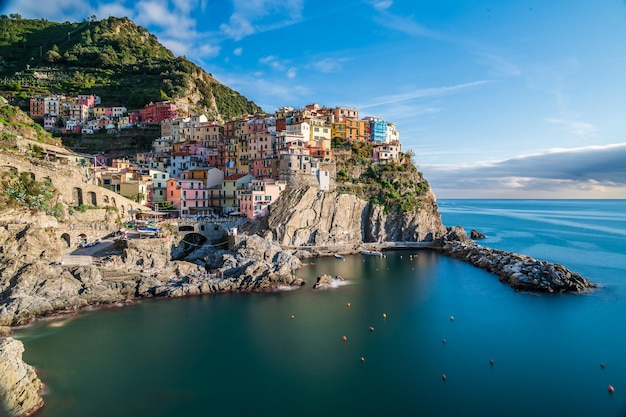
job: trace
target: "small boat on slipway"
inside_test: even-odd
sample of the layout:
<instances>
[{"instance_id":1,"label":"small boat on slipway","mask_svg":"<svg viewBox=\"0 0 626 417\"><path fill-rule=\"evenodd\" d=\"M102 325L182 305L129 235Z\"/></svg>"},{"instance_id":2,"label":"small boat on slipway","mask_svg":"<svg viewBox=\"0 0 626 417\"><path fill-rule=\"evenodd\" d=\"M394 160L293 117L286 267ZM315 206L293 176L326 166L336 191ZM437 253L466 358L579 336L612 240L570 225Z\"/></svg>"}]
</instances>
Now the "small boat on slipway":
<instances>
[{"instance_id":1,"label":"small boat on slipway","mask_svg":"<svg viewBox=\"0 0 626 417\"><path fill-rule=\"evenodd\" d=\"M381 257L383 256L382 252L378 251L367 250L363 249L365 250L361 250L361 254L366 255L373 256L377 256Z\"/></svg>"},{"instance_id":2,"label":"small boat on slipway","mask_svg":"<svg viewBox=\"0 0 626 417\"><path fill-rule=\"evenodd\" d=\"M334 254L334 257L338 259L343 260L344 258L342 255L338 254Z\"/></svg>"}]
</instances>

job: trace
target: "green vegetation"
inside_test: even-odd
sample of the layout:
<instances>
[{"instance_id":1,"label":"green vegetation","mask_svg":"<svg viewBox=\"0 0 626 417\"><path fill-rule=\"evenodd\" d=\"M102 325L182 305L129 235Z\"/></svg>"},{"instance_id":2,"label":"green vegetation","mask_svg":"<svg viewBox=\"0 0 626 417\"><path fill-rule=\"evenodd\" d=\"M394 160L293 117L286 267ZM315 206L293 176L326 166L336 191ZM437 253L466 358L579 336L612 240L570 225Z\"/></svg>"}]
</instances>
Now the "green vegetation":
<instances>
[{"instance_id":1,"label":"green vegetation","mask_svg":"<svg viewBox=\"0 0 626 417\"><path fill-rule=\"evenodd\" d=\"M409 212L420 208L423 200L429 193L430 185L423 177L422 173L418 172L411 159L412 154L406 154L401 158L401 162L384 165L373 164L371 153L372 144L366 143L353 143L352 148L352 156L345 164L337 164L337 191L352 194L369 201L373 204L383 205L386 212ZM351 177L350 173L360 172L361 174L355 177Z\"/></svg>"},{"instance_id":2,"label":"green vegetation","mask_svg":"<svg viewBox=\"0 0 626 417\"><path fill-rule=\"evenodd\" d=\"M191 103L192 110L204 113L212 117L227 119L235 118L245 113L258 113L262 111L256 104L215 80L212 76L184 57L176 57L143 27L135 25L130 19L112 17L98 21L94 17L79 23L58 23L45 20L22 19L14 15L10 16L2 15L0 19L0 77L7 79L0 82L0 92L16 100L23 100L36 95L46 95L55 93L71 95L91 93L101 96L105 105L124 105L130 109L138 109L150 102L183 99L197 92L203 97L199 102Z\"/></svg>"},{"instance_id":3,"label":"green vegetation","mask_svg":"<svg viewBox=\"0 0 626 417\"><path fill-rule=\"evenodd\" d=\"M59 145L59 141L46 132L40 125L36 123L17 107L5 104L0 104L0 131L2 131L2 138L5 142L16 138L18 135L29 139L44 143ZM43 152L43 148L39 147L34 152Z\"/></svg>"},{"instance_id":4,"label":"green vegetation","mask_svg":"<svg viewBox=\"0 0 626 417\"><path fill-rule=\"evenodd\" d=\"M53 216L60 220L63 216L63 204L54 202L58 196L58 191L53 187L49 181L35 181L28 172L19 174L13 171L3 172L0 178L0 184L3 191L0 195L0 209L24 207L34 211L41 211Z\"/></svg>"}]
</instances>

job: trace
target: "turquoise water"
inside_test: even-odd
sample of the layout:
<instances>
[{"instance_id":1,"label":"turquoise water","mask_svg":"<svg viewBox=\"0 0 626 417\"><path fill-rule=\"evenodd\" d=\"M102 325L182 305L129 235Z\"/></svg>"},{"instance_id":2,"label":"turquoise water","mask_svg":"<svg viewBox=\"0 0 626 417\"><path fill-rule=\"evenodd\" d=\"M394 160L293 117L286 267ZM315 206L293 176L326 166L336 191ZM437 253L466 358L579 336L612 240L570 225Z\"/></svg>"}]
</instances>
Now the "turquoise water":
<instances>
[{"instance_id":1,"label":"turquoise water","mask_svg":"<svg viewBox=\"0 0 626 417\"><path fill-rule=\"evenodd\" d=\"M310 285L300 290L267 294L235 294L143 302L129 307L88 312L60 322L41 322L17 333L26 346L25 360L36 366L47 387L46 406L38 416L241 416L256 415L293 416L626 416L626 201L440 200L444 224L476 228L489 236L483 244L561 263L603 286L590 295L536 295L516 293L490 273L430 251L390 252L385 258L349 256L342 261L332 258L317 259L300 273ZM344 276L347 284L324 292L310 289L315 277L324 273ZM615 386L615 394L608 394L608 384Z\"/></svg>"}]
</instances>

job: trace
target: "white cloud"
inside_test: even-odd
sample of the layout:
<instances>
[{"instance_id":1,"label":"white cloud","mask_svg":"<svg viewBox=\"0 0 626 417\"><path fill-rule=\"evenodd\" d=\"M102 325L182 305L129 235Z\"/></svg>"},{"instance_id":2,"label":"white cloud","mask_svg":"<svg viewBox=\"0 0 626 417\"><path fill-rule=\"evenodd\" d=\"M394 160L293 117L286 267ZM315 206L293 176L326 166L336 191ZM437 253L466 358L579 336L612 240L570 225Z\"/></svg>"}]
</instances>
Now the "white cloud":
<instances>
[{"instance_id":1,"label":"white cloud","mask_svg":"<svg viewBox=\"0 0 626 417\"><path fill-rule=\"evenodd\" d=\"M589 136L597 132L597 128L593 124L574 120L567 120L559 118L545 118L548 122L562 126L568 130L572 133L578 136Z\"/></svg>"},{"instance_id":2,"label":"white cloud","mask_svg":"<svg viewBox=\"0 0 626 417\"><path fill-rule=\"evenodd\" d=\"M237 56L241 56L242 54L243 49L240 47L233 49L233 55Z\"/></svg>"},{"instance_id":3,"label":"white cloud","mask_svg":"<svg viewBox=\"0 0 626 417\"><path fill-rule=\"evenodd\" d=\"M220 29L226 36L235 40L240 40L249 35L255 33L255 30L251 23L244 17L238 14L233 14L230 18L228 24L224 23L220 25Z\"/></svg>"},{"instance_id":4,"label":"white cloud","mask_svg":"<svg viewBox=\"0 0 626 417\"><path fill-rule=\"evenodd\" d=\"M297 74L297 70L293 67L292 67L288 69L287 73L287 77L291 79L295 78Z\"/></svg>"},{"instance_id":5,"label":"white cloud","mask_svg":"<svg viewBox=\"0 0 626 417\"><path fill-rule=\"evenodd\" d=\"M220 27L221 32L226 36L235 40L240 40L255 33L259 33L277 29L302 21L303 0L292 0L288 1L278 0L233 0L233 7L234 11L230 18L228 23L223 23Z\"/></svg>"},{"instance_id":6,"label":"white cloud","mask_svg":"<svg viewBox=\"0 0 626 417\"><path fill-rule=\"evenodd\" d=\"M344 62L349 60L346 58L325 58L315 62L309 66L323 73L331 73L340 71Z\"/></svg>"},{"instance_id":7,"label":"white cloud","mask_svg":"<svg viewBox=\"0 0 626 417\"><path fill-rule=\"evenodd\" d=\"M456 165L431 165L425 164L420 166L439 197L456 198L624 198L626 190L626 168L623 163L626 158L626 143L568 149L549 149L542 152L501 161ZM420 154L417 150L415 159L419 163Z\"/></svg>"},{"instance_id":8,"label":"white cloud","mask_svg":"<svg viewBox=\"0 0 626 417\"><path fill-rule=\"evenodd\" d=\"M393 1L391 0L383 0L379 1L376 1L372 3L373 7L378 10L385 10L389 8L393 3Z\"/></svg>"}]
</instances>

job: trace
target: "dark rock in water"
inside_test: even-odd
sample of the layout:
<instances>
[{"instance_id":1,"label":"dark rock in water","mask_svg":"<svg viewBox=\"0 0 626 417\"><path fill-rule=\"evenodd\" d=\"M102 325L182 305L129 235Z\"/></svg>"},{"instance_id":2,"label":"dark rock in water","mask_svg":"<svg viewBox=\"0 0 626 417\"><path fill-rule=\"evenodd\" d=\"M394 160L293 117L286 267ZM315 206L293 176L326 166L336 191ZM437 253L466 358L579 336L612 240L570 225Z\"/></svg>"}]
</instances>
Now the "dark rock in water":
<instances>
[{"instance_id":1,"label":"dark rock in water","mask_svg":"<svg viewBox=\"0 0 626 417\"><path fill-rule=\"evenodd\" d=\"M470 238L474 240L482 239L486 238L486 235L474 229L472 229L470 233Z\"/></svg>"},{"instance_id":2,"label":"dark rock in water","mask_svg":"<svg viewBox=\"0 0 626 417\"><path fill-rule=\"evenodd\" d=\"M517 291L556 293L583 293L598 286L584 278L580 274L571 271L561 265L536 260L531 257L481 246L473 242L447 241L442 249L444 253L467 262L498 275L500 280L508 284Z\"/></svg>"}]
</instances>

